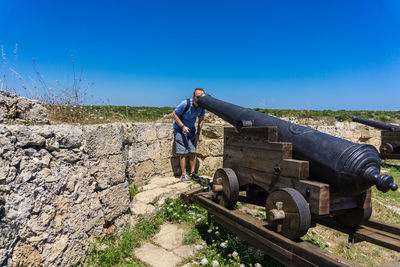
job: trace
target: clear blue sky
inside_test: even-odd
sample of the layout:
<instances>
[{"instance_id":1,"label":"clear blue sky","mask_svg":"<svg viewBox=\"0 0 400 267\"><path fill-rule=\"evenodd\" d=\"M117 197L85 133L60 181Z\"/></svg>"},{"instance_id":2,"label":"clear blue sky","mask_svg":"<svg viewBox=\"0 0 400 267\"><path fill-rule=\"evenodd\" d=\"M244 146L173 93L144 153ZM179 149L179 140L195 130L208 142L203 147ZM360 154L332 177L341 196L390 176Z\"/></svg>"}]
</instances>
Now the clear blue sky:
<instances>
[{"instance_id":1,"label":"clear blue sky","mask_svg":"<svg viewBox=\"0 0 400 267\"><path fill-rule=\"evenodd\" d=\"M194 87L202 87L213 96L239 105L251 107L306 109L359 109L400 110L400 0L370 1L327 1L323 0L309 1L216 1L173 0L165 1L140 0L136 1L56 1L0 0L0 44L4 45L6 54L11 58L14 45L18 44L17 69L24 75L32 71L32 58L36 59L39 69L47 78L64 79L71 71L70 54L74 54L77 64L84 68L86 78L96 84L90 89L98 98L109 99L111 104L118 105L175 106L180 101L190 96Z\"/></svg>"}]
</instances>

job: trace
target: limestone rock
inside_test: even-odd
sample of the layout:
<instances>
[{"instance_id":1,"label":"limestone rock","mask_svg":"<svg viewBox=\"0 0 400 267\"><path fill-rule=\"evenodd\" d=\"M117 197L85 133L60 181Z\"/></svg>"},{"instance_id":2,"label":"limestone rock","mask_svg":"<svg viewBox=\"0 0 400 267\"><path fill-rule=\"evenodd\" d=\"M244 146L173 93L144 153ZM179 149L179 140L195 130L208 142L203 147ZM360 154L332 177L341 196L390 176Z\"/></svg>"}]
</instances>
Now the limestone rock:
<instances>
[{"instance_id":1,"label":"limestone rock","mask_svg":"<svg viewBox=\"0 0 400 267\"><path fill-rule=\"evenodd\" d=\"M164 194L168 192L169 190L165 188L157 188L139 193L136 195L135 196L134 200L137 201L147 204L151 203L159 198Z\"/></svg>"},{"instance_id":2,"label":"limestone rock","mask_svg":"<svg viewBox=\"0 0 400 267\"><path fill-rule=\"evenodd\" d=\"M155 246L149 243L144 243L141 247L134 250L135 257L149 265L155 267L174 267L178 265L182 260L182 258L178 256L171 252L165 250L161 248Z\"/></svg>"},{"instance_id":3,"label":"limestone rock","mask_svg":"<svg viewBox=\"0 0 400 267\"><path fill-rule=\"evenodd\" d=\"M87 147L88 153L91 158L98 158L102 156L120 154L122 150L124 137L123 135L124 131L124 124L114 123L113 124L95 125L84 126L83 129L85 137L87 141Z\"/></svg>"},{"instance_id":4,"label":"limestone rock","mask_svg":"<svg viewBox=\"0 0 400 267\"><path fill-rule=\"evenodd\" d=\"M104 216L106 222L110 222L117 217L122 214L126 212L129 208L129 195L128 184L129 183L125 182L112 187L102 191L97 194L99 194L99 198L103 208Z\"/></svg>"},{"instance_id":5,"label":"limestone rock","mask_svg":"<svg viewBox=\"0 0 400 267\"><path fill-rule=\"evenodd\" d=\"M183 243L185 231L185 229L177 227L179 226L175 224L163 224L160 228L160 232L155 235L154 238L154 242L161 246L162 247L168 250L171 250L181 246Z\"/></svg>"},{"instance_id":6,"label":"limestone rock","mask_svg":"<svg viewBox=\"0 0 400 267\"><path fill-rule=\"evenodd\" d=\"M150 215L154 213L155 211L155 207L152 205L146 204L139 201L135 201L130 204L130 209L132 214L138 216Z\"/></svg>"}]
</instances>

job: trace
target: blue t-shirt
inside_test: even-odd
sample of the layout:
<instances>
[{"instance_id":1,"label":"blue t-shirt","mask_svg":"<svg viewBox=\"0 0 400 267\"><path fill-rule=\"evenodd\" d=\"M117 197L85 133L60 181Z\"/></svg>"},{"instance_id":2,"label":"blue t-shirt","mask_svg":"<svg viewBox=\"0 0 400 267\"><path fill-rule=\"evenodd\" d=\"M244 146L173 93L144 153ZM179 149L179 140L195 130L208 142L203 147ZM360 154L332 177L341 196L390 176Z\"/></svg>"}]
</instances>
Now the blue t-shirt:
<instances>
[{"instance_id":1,"label":"blue t-shirt","mask_svg":"<svg viewBox=\"0 0 400 267\"><path fill-rule=\"evenodd\" d=\"M186 112L181 116L187 104L187 100L186 99L181 102L176 108L174 111L180 118L183 124L188 127L190 128L195 127L195 124L197 117L206 115L205 114L205 110L198 106L196 109L194 108L192 98L190 100L190 106ZM173 127L176 129L180 129L179 125L174 121Z\"/></svg>"}]
</instances>

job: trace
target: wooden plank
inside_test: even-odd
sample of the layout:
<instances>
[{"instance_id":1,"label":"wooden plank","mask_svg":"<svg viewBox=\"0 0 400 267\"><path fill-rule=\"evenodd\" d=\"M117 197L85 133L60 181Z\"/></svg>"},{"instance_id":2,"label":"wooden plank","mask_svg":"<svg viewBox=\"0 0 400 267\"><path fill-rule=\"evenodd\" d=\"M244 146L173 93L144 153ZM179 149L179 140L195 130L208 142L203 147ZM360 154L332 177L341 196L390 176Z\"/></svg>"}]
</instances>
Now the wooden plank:
<instances>
[{"instance_id":1,"label":"wooden plank","mask_svg":"<svg viewBox=\"0 0 400 267\"><path fill-rule=\"evenodd\" d=\"M273 152L261 149L262 148L250 148L240 147L240 148L228 145L224 146L224 153L223 166L230 165L238 165L274 174L274 168L276 164L280 164L283 158L288 157L288 156L279 151Z\"/></svg>"},{"instance_id":2,"label":"wooden plank","mask_svg":"<svg viewBox=\"0 0 400 267\"><path fill-rule=\"evenodd\" d=\"M381 137L387 137L391 136L400 137L400 131L392 131L382 130L381 133Z\"/></svg>"},{"instance_id":3,"label":"wooden plank","mask_svg":"<svg viewBox=\"0 0 400 267\"><path fill-rule=\"evenodd\" d=\"M235 233L247 242L257 248L262 250L265 253L286 266L290 266L292 262L293 257L293 253L275 244L266 238L259 235L253 232L246 227L244 227L235 221L229 218L222 216L217 213L215 213L210 217L226 228L231 231Z\"/></svg>"},{"instance_id":4,"label":"wooden plank","mask_svg":"<svg viewBox=\"0 0 400 267\"><path fill-rule=\"evenodd\" d=\"M305 179L309 177L309 163L310 162L306 161L291 159L284 159L284 160L280 162L281 175L284 176L288 177L292 177L301 179Z\"/></svg>"},{"instance_id":5,"label":"wooden plank","mask_svg":"<svg viewBox=\"0 0 400 267\"><path fill-rule=\"evenodd\" d=\"M241 181L240 186L247 184L255 184L261 187L267 192L269 192L275 188L294 188L302 194L310 204L310 210L313 216L320 216L329 214L330 199L329 186L328 184L306 180L299 180L288 177L279 176L257 170L235 165L227 166L235 171L239 181Z\"/></svg>"},{"instance_id":6,"label":"wooden plank","mask_svg":"<svg viewBox=\"0 0 400 267\"><path fill-rule=\"evenodd\" d=\"M397 146L400 142L400 136L382 136L381 138L381 142L384 143L389 143L393 145L393 146Z\"/></svg>"},{"instance_id":7,"label":"wooden plank","mask_svg":"<svg viewBox=\"0 0 400 267\"><path fill-rule=\"evenodd\" d=\"M235 138L236 137L241 138L246 137L247 141L249 138L247 137L252 137L252 140L250 142L254 141L258 142L262 142L266 141L273 142L277 142L278 140L278 133L277 128L278 127L275 126L271 127L243 127L240 133L236 132L234 127L225 127L224 130L224 136L227 136L231 138Z\"/></svg>"},{"instance_id":8,"label":"wooden plank","mask_svg":"<svg viewBox=\"0 0 400 267\"><path fill-rule=\"evenodd\" d=\"M301 242L303 243L298 243L293 246L294 255L301 255L304 259L309 261L318 266L330 267L339 266L360 266L352 262L347 261L336 256L330 253L324 251L313 245L306 242Z\"/></svg>"},{"instance_id":9,"label":"wooden plank","mask_svg":"<svg viewBox=\"0 0 400 267\"><path fill-rule=\"evenodd\" d=\"M378 233L370 230L368 229L363 228L359 230L352 236L356 239L361 240L362 240L381 246L395 251L400 252L400 240L395 239Z\"/></svg>"},{"instance_id":10,"label":"wooden plank","mask_svg":"<svg viewBox=\"0 0 400 267\"><path fill-rule=\"evenodd\" d=\"M378 222L376 221L370 220L362 224L364 225L373 228L388 232L394 234L395 234L400 236L400 226L392 225L387 224Z\"/></svg>"}]
</instances>

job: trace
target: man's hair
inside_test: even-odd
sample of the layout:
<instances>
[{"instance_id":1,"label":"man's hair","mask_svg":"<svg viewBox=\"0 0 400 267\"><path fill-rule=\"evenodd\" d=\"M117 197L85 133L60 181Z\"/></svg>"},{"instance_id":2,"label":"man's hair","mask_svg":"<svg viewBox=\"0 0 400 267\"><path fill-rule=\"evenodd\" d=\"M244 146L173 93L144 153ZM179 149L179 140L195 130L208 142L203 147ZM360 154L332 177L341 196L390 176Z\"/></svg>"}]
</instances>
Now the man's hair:
<instances>
[{"instance_id":1,"label":"man's hair","mask_svg":"<svg viewBox=\"0 0 400 267\"><path fill-rule=\"evenodd\" d=\"M203 92L204 92L204 89L202 88L195 88L193 92L194 95L195 91L199 90Z\"/></svg>"}]
</instances>

